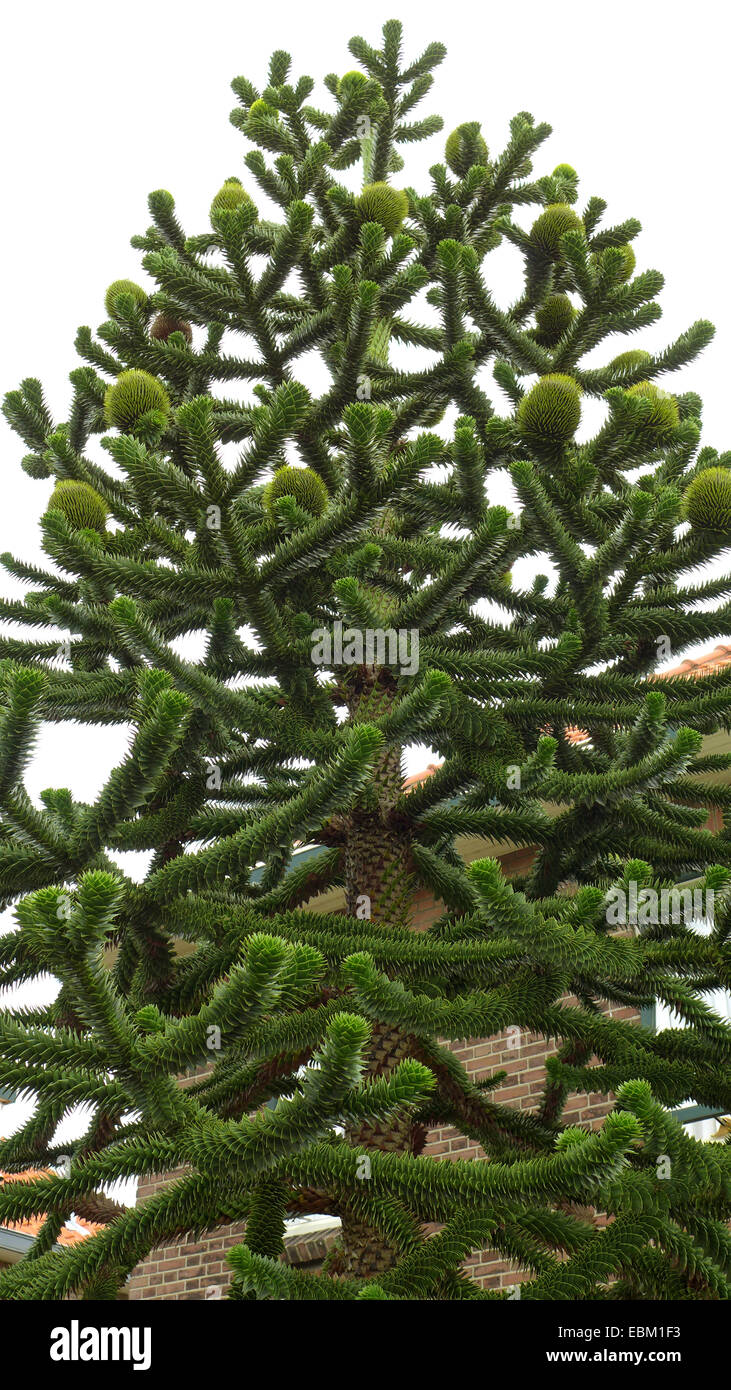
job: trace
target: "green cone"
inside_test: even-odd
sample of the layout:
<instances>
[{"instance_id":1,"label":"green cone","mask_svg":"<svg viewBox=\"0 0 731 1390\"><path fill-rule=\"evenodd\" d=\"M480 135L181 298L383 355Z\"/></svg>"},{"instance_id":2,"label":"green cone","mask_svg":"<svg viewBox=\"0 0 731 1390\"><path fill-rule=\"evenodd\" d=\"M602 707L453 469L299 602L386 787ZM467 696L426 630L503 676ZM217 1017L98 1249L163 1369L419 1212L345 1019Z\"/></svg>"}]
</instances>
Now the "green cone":
<instances>
[{"instance_id":1,"label":"green cone","mask_svg":"<svg viewBox=\"0 0 731 1390\"><path fill-rule=\"evenodd\" d=\"M674 397L664 391L653 382L643 381L628 388L627 395L640 396L650 401L652 407L649 419L646 423L646 428L660 441L667 439L679 423L678 407Z\"/></svg>"},{"instance_id":2,"label":"green cone","mask_svg":"<svg viewBox=\"0 0 731 1390\"><path fill-rule=\"evenodd\" d=\"M446 162L453 173L460 177L465 177L471 167L475 165L486 166L489 156L488 147L480 132L479 122L468 122L460 125L448 136L445 148Z\"/></svg>"},{"instance_id":3,"label":"green cone","mask_svg":"<svg viewBox=\"0 0 731 1390\"><path fill-rule=\"evenodd\" d=\"M104 301L107 314L112 319L115 315L119 298L123 295L131 296L140 307L146 306L148 296L143 288L130 280L126 279L121 279L111 283L106 292Z\"/></svg>"},{"instance_id":4,"label":"green cone","mask_svg":"<svg viewBox=\"0 0 731 1390\"><path fill-rule=\"evenodd\" d=\"M132 430L141 418L149 412L155 411L167 416L170 408L170 401L164 386L157 378L144 370L132 369L120 374L116 382L108 388L105 399L104 411L108 423L124 432Z\"/></svg>"},{"instance_id":5,"label":"green cone","mask_svg":"<svg viewBox=\"0 0 731 1390\"><path fill-rule=\"evenodd\" d=\"M626 244L620 248L623 254L623 281L629 280L632 276L636 267L636 256L634 250L631 245Z\"/></svg>"},{"instance_id":6,"label":"green cone","mask_svg":"<svg viewBox=\"0 0 731 1390\"><path fill-rule=\"evenodd\" d=\"M530 233L530 240L535 250L543 257L553 259L559 254L561 238L566 233L573 230L584 231L583 222L576 212L567 204L551 204L541 213L534 223Z\"/></svg>"},{"instance_id":7,"label":"green cone","mask_svg":"<svg viewBox=\"0 0 731 1390\"><path fill-rule=\"evenodd\" d=\"M291 496L300 508L313 516L320 516L324 511L330 498L327 489L319 475L309 468L299 468L291 466L284 466L276 471L273 477L264 490L263 503L271 518L275 518L274 504L280 497Z\"/></svg>"},{"instance_id":8,"label":"green cone","mask_svg":"<svg viewBox=\"0 0 731 1390\"><path fill-rule=\"evenodd\" d=\"M249 109L249 116L254 117L270 116L277 117L278 113L276 108L272 106L262 98L257 98L251 105Z\"/></svg>"},{"instance_id":9,"label":"green cone","mask_svg":"<svg viewBox=\"0 0 731 1390\"><path fill-rule=\"evenodd\" d=\"M213 199L210 206L210 215L223 210L233 210L244 204L253 205L253 201L238 179L231 178L226 180Z\"/></svg>"},{"instance_id":10,"label":"green cone","mask_svg":"<svg viewBox=\"0 0 731 1390\"><path fill-rule=\"evenodd\" d=\"M362 192L356 199L356 207L362 222L375 222L382 226L388 235L392 235L399 230L408 211L408 198L405 192L384 182L379 182L365 186Z\"/></svg>"},{"instance_id":11,"label":"green cone","mask_svg":"<svg viewBox=\"0 0 731 1390\"><path fill-rule=\"evenodd\" d=\"M556 344L576 316L576 310L567 295L560 294L553 294L548 296L536 313L537 330L536 337L540 344L551 347Z\"/></svg>"},{"instance_id":12,"label":"green cone","mask_svg":"<svg viewBox=\"0 0 731 1390\"><path fill-rule=\"evenodd\" d=\"M108 511L107 504L94 488L82 481L64 479L57 482L48 502L48 510L57 510L62 513L71 527L76 530L91 529L103 534L106 530Z\"/></svg>"},{"instance_id":13,"label":"green cone","mask_svg":"<svg viewBox=\"0 0 731 1390\"><path fill-rule=\"evenodd\" d=\"M615 357L609 364L611 368L620 371L629 371L646 365L652 361L652 357L650 353L645 350L639 349L631 349Z\"/></svg>"},{"instance_id":14,"label":"green cone","mask_svg":"<svg viewBox=\"0 0 731 1390\"><path fill-rule=\"evenodd\" d=\"M351 91L364 85L368 80L366 74L358 70L350 70L344 74L339 80L338 85L338 93L344 95L349 90Z\"/></svg>"},{"instance_id":15,"label":"green cone","mask_svg":"<svg viewBox=\"0 0 731 1390\"><path fill-rule=\"evenodd\" d=\"M571 377L561 374L550 374L541 378L521 402L518 411L518 425L524 437L547 440L559 443L565 442L572 438L580 422L581 412L579 387Z\"/></svg>"},{"instance_id":16,"label":"green cone","mask_svg":"<svg viewBox=\"0 0 731 1390\"><path fill-rule=\"evenodd\" d=\"M636 267L636 255L631 245L626 244L620 247L610 248L614 251L620 251L622 254L622 261L621 282L627 282L632 276ZM600 253L599 258L601 260L607 251Z\"/></svg>"},{"instance_id":17,"label":"green cone","mask_svg":"<svg viewBox=\"0 0 731 1390\"><path fill-rule=\"evenodd\" d=\"M685 492L683 500L683 516L696 528L728 533L731 528L731 470L723 467L713 467L701 471L691 482Z\"/></svg>"}]
</instances>

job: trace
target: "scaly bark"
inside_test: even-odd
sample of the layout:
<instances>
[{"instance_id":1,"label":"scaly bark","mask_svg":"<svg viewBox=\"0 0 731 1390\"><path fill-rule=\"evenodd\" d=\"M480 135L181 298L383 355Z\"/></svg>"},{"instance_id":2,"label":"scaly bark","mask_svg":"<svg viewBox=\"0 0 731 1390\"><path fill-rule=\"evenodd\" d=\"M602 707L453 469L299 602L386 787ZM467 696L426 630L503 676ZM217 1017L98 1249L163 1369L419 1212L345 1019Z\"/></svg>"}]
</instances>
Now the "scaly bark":
<instances>
[{"instance_id":1,"label":"scaly bark","mask_svg":"<svg viewBox=\"0 0 731 1390\"><path fill-rule=\"evenodd\" d=\"M402 926L410 923L413 898L413 879L410 860L410 835L407 827L399 822L395 809L403 789L402 749L392 745L383 752L375 767L371 793L366 806L357 806L348 819L345 855L347 912L356 915L367 899L370 919L384 926ZM366 1279L384 1273L394 1265L398 1252L382 1234L364 1221L361 1212L342 1208L342 1245L328 1265L329 1272ZM394 700L395 682L392 673L384 668L357 668L349 708L352 720L360 722L386 715ZM408 1113L393 1116L386 1122L369 1122L346 1130L347 1139L356 1147L391 1152L412 1152L417 1129ZM411 1053L410 1039L392 1025L374 1023L364 1076L370 1078L385 1077Z\"/></svg>"}]
</instances>

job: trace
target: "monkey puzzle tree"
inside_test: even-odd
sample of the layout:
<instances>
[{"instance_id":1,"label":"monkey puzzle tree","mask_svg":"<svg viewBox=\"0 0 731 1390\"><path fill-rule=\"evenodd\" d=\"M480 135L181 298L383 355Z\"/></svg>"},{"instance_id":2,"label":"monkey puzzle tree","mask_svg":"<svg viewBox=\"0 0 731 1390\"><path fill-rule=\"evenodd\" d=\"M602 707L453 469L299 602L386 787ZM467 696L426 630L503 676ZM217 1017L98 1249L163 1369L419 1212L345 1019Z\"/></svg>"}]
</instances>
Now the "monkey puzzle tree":
<instances>
[{"instance_id":1,"label":"monkey puzzle tree","mask_svg":"<svg viewBox=\"0 0 731 1390\"><path fill-rule=\"evenodd\" d=\"M705 829L706 806L728 807L730 754L708 756L701 739L731 723L731 673L655 683L658 652L728 631L730 578L697 579L698 568L724 551L731 523L730 460L699 444L699 398L665 393L657 381L696 356L713 334L701 321L659 355L601 345L656 321L661 275L635 269L636 221L607 227L600 198L579 209L577 175L567 164L537 176L531 162L550 129L518 114L503 153L490 153L476 121L451 132L427 194L404 188L400 147L438 132L440 118L411 119L445 53L437 43L409 63L393 20L378 51L358 37L349 45L359 70L326 78L327 108L311 105L312 79L290 79L290 56L275 52L264 92L238 77L234 121L251 143L246 170L275 211L264 217L239 179L229 177L212 201L209 232L186 237L167 191L150 195L153 226L135 240L155 289L114 281L99 331L79 330L69 420L54 423L34 379L6 397L5 415L27 444L26 473L56 482L41 525L49 569L4 556L5 568L31 586L27 599L3 605L0 885L18 923L0 942L4 984L57 976L61 990L48 1008L8 1007L0 1017L0 1083L37 1100L32 1120L0 1146L0 1166L13 1171L58 1160L58 1122L80 1103L89 1117L63 1175L0 1190L0 1221L46 1214L32 1253L0 1278L3 1298L107 1297L149 1250L186 1233L246 1219L245 1241L231 1254L233 1298L495 1299L463 1270L469 1252L491 1247L525 1270L524 1298L727 1298L730 1272L731 1154L688 1137L666 1109L688 1099L731 1110L731 1032L703 996L729 984L731 838ZM90 805L57 788L32 801L22 778L40 721L128 728L129 750ZM500 1073L470 1077L448 1044L512 1028L559 1040L537 1108L523 1111L499 1100ZM622 887L652 893L690 877L717 895L711 931L697 935L687 909L635 931L610 924L606 903ZM278 1261L288 1214L337 1213L342 1235L323 1273L307 1276ZM509 882L495 858L464 864L456 842L467 835L509 848L536 847L530 870ZM518 302L501 310L490 291L490 252L507 240L525 265ZM443 1163L423 1153L428 1128L450 1124L481 1146L486 1158ZM125 1210L104 1191L115 1178L184 1170L150 1200ZM564 1122L565 1101L580 1092L615 1094L614 1109L594 1133ZM677 1011L680 1026L658 1033L612 1016L608 1005L643 1007L658 998ZM439 768L413 789L403 789L403 748L418 740L437 750ZM104 1232L66 1252L52 1249L69 1211L101 1220ZM442 904L436 922L417 933L411 907L424 887ZM579 443L582 405L604 401L603 423ZM330 668L315 659L316 635L340 625ZM317 895L341 885L343 914L312 911ZM514 511L489 501L499 476L513 479ZM316 392L297 379L316 354L327 382ZM510 573L519 560L548 570L523 586ZM418 669L400 659L402 633L418 638ZM131 877L114 858L135 850L145 871Z\"/></svg>"}]
</instances>

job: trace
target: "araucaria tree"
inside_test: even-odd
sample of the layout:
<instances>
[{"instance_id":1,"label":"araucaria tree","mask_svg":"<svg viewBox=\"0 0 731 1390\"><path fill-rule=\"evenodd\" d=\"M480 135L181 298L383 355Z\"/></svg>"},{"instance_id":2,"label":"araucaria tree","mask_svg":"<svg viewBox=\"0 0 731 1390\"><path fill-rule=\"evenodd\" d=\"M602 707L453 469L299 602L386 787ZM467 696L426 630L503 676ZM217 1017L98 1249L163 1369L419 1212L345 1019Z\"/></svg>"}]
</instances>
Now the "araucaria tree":
<instances>
[{"instance_id":1,"label":"araucaria tree","mask_svg":"<svg viewBox=\"0 0 731 1390\"><path fill-rule=\"evenodd\" d=\"M46 1214L32 1253L0 1278L2 1298L109 1297L147 1252L183 1234L245 1219L247 1234L231 1256L233 1298L438 1300L507 1297L481 1288L464 1267L470 1252L494 1249L524 1272L523 1299L726 1299L731 1281L731 1150L691 1139L668 1111L686 1100L731 1111L731 1032L703 996L731 983L731 836L706 829L707 807L728 808L730 754L707 755L702 738L731 725L731 673L656 681L662 657L731 628L730 579L697 576L726 547L731 527L731 459L699 445L700 399L659 385L709 343L712 327L699 321L660 355L616 344L659 318L660 273L635 268L636 221L606 226L601 198L580 205L572 167L535 174L532 160L550 129L520 112L500 154L471 120L450 134L427 193L406 187L400 148L439 132L440 117L411 118L445 52L437 43L409 62L394 20L377 49L353 39L354 71L326 77L324 105L277 51L262 93L245 77L233 81L249 186L229 177L212 200L209 231L187 237L168 191L150 195L152 228L134 239L155 289L115 280L98 333L79 329L69 420L56 424L34 379L7 395L5 415L26 443L25 472L55 482L41 522L48 569L5 555L5 568L31 586L26 600L3 603L2 678L0 889L18 920L0 942L5 985L55 975L61 990L49 1008L8 1008L0 1017L1 1085L37 1100L32 1120L0 1146L0 1166L13 1171L57 1163L59 1121L81 1104L89 1121L58 1178L8 1183L0 1192L0 1222ZM92 805L54 788L33 803L22 777L40 721L128 728L129 750ZM557 1040L535 1110L499 1101L500 1074L470 1077L449 1044L506 1032ZM343 1229L322 1273L305 1275L278 1260L288 1215L336 1213ZM507 241L525 266L521 297L501 309L491 293L491 252ZM490 856L468 864L457 847L466 838L535 852L523 877L509 879ZM480 1145L484 1157L443 1163L425 1152L429 1129L450 1125ZM113 1179L179 1170L153 1198L125 1210L107 1195ZM565 1102L576 1092L607 1094L608 1116L594 1131L565 1123ZM436 750L438 770L405 791L403 752L417 741ZM102 1221L103 1232L62 1253L53 1245L71 1211ZM683 879L716 895L705 933L693 926L690 895L665 893ZM626 1016L658 999L676 1011L678 1026L657 1032ZM440 903L433 926L416 931L412 903L424 888ZM342 913L319 913L314 899L341 885ZM513 479L513 510L493 503L499 478ZM114 857L136 850L145 871L128 877ZM590 399L602 421L590 438L581 416Z\"/></svg>"}]
</instances>

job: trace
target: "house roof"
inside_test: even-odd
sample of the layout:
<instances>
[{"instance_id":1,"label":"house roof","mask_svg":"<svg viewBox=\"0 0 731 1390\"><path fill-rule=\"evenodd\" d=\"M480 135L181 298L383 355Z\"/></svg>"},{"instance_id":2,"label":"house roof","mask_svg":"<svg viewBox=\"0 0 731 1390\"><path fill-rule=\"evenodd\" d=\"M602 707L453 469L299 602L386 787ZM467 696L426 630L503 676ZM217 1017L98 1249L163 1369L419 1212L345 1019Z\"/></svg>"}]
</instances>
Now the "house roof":
<instances>
[{"instance_id":1,"label":"house roof","mask_svg":"<svg viewBox=\"0 0 731 1390\"><path fill-rule=\"evenodd\" d=\"M707 675L716 673L727 665L731 663L731 645L720 644L715 647L713 651L695 659L688 658L674 668L658 673L658 678Z\"/></svg>"},{"instance_id":2,"label":"house roof","mask_svg":"<svg viewBox=\"0 0 731 1390\"><path fill-rule=\"evenodd\" d=\"M103 1228L100 1224L87 1221L72 1215L64 1225L56 1239L56 1246L67 1247L74 1246L84 1239L101 1231ZM0 1170L0 1186L17 1181L31 1181L59 1176L53 1169L27 1169L19 1173L10 1173ZM12 1232L22 1237L34 1238L39 1234L45 1218L42 1214L22 1221L9 1223L0 1230Z\"/></svg>"},{"instance_id":3,"label":"house roof","mask_svg":"<svg viewBox=\"0 0 731 1390\"><path fill-rule=\"evenodd\" d=\"M687 658L676 667L657 673L659 679L674 677L689 677L713 674L731 663L731 645L719 644L712 651L696 659ZM430 763L425 769L406 778L403 787L408 788L424 781L436 772L441 764ZM590 736L584 731L574 727L566 729L567 742L578 745L586 743Z\"/></svg>"},{"instance_id":4,"label":"house roof","mask_svg":"<svg viewBox=\"0 0 731 1390\"><path fill-rule=\"evenodd\" d=\"M405 778L403 783L404 789L412 787L426 780L438 770L441 764L429 763L426 769Z\"/></svg>"}]
</instances>

